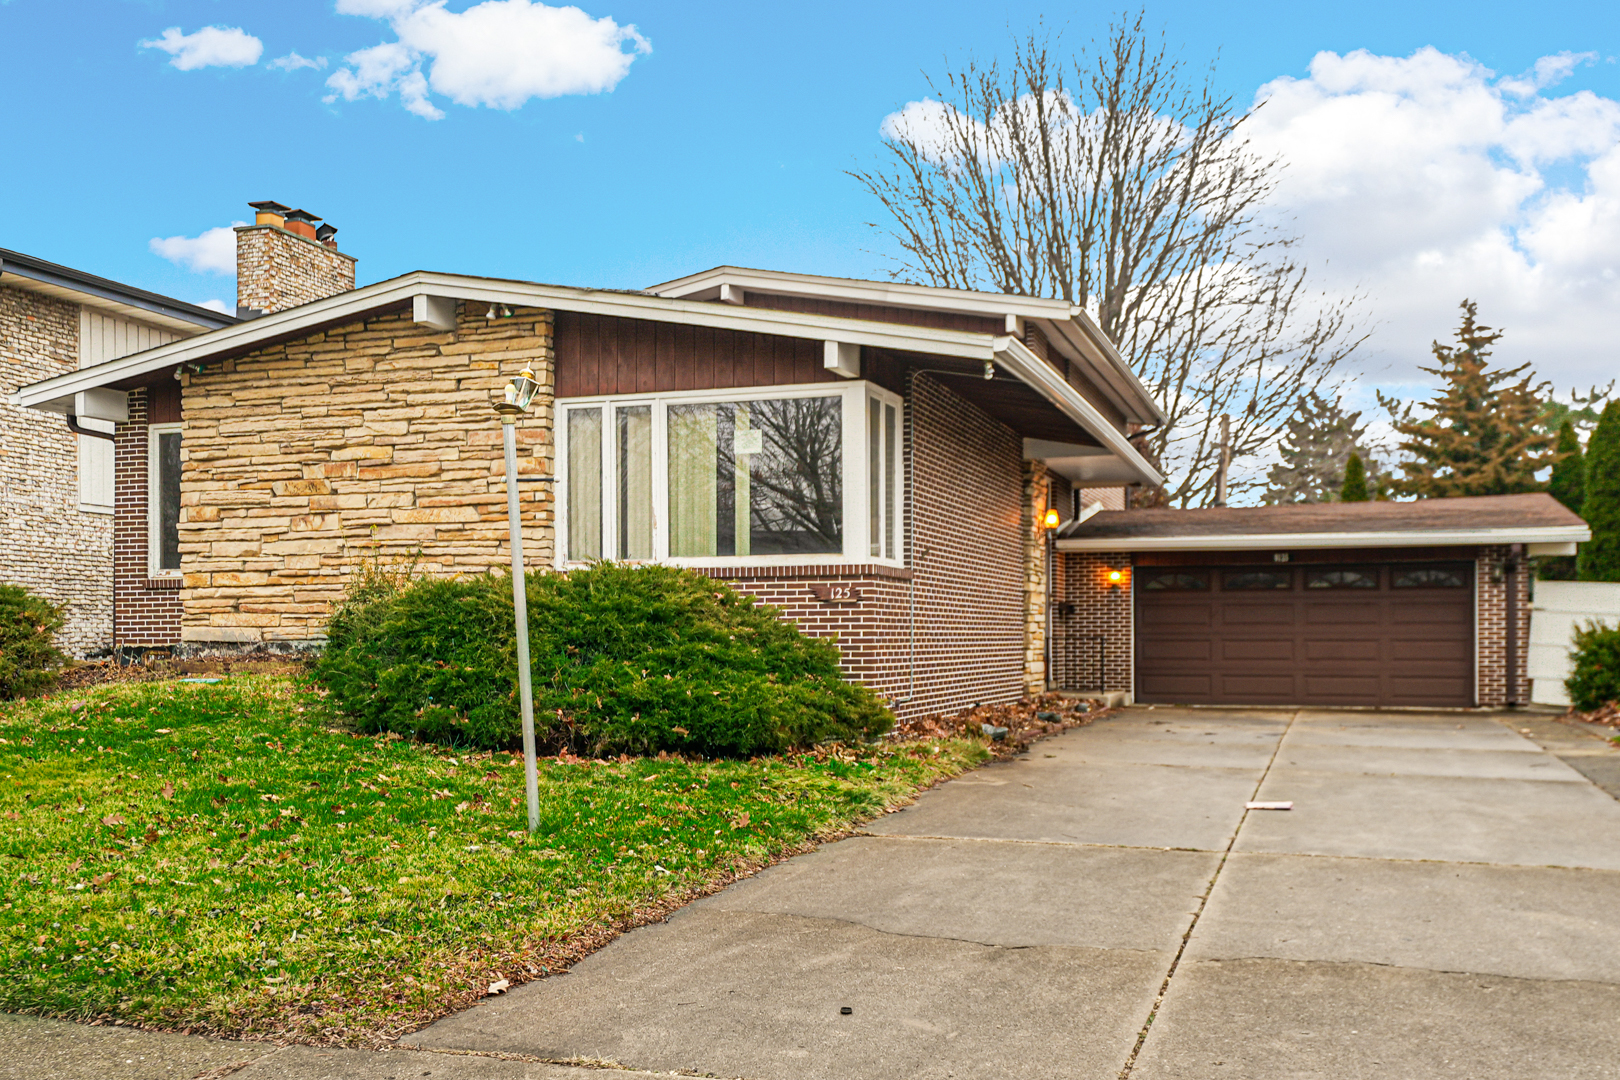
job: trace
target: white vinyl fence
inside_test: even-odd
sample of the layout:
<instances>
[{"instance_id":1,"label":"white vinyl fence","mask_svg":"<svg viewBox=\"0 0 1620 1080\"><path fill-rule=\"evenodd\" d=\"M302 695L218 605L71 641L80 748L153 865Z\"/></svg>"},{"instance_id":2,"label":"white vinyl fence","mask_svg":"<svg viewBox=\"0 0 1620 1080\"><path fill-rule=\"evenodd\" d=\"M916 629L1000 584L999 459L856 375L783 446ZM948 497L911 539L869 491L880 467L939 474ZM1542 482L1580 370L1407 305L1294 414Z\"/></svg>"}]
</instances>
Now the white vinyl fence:
<instances>
[{"instance_id":1,"label":"white vinyl fence","mask_svg":"<svg viewBox=\"0 0 1620 1080\"><path fill-rule=\"evenodd\" d=\"M1593 619L1620 626L1620 583L1561 581L1535 581L1530 625L1528 663L1528 675L1532 682L1531 698L1533 703L1562 706L1571 704L1563 685L1570 672L1569 650L1574 629Z\"/></svg>"}]
</instances>

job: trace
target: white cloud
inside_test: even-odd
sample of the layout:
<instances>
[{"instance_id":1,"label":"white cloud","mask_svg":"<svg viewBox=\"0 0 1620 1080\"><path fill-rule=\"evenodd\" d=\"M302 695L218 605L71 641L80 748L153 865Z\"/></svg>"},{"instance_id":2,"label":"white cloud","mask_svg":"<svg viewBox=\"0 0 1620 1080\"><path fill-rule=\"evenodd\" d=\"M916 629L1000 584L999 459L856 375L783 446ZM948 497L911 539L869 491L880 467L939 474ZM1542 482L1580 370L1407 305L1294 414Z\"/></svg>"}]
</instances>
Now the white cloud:
<instances>
[{"instance_id":1,"label":"white cloud","mask_svg":"<svg viewBox=\"0 0 1620 1080\"><path fill-rule=\"evenodd\" d=\"M1561 386L1607 380L1615 373L1611 314L1620 306L1620 103L1585 91L1554 97L1541 92L1568 75L1588 54L1561 54L1539 60L1527 76L1504 79L1468 58L1425 48L1407 57L1322 53L1313 59L1307 77L1274 79L1257 93L1264 104L1247 128L1256 149L1284 156L1288 164L1276 197L1276 209L1302 237L1302 255L1315 266L1319 281L1339 295L1365 293L1364 313L1377 325L1358 365L1371 382L1410 388L1425 379L1415 366L1430 361L1429 341L1449 339L1463 297L1479 301L1481 320L1507 331L1496 352L1506 365L1528 361Z\"/></svg>"},{"instance_id":2,"label":"white cloud","mask_svg":"<svg viewBox=\"0 0 1620 1080\"><path fill-rule=\"evenodd\" d=\"M202 301L198 306L233 316L237 314L234 306L227 305L225 301L216 298L212 298L207 300Z\"/></svg>"},{"instance_id":3,"label":"white cloud","mask_svg":"<svg viewBox=\"0 0 1620 1080\"><path fill-rule=\"evenodd\" d=\"M397 92L408 111L432 120L444 116L428 94L442 94L456 104L513 110L531 99L611 91L627 74L635 56L651 52L651 44L632 26L620 26L610 17L593 18L576 7L551 7L528 0L486 0L460 13L448 11L444 0L338 0L337 11L387 20L398 40L349 54L345 66L328 77L329 101L389 96Z\"/></svg>"},{"instance_id":4,"label":"white cloud","mask_svg":"<svg viewBox=\"0 0 1620 1080\"><path fill-rule=\"evenodd\" d=\"M240 28L206 26L192 34L184 34L178 26L166 29L159 38L139 42L143 48L157 48L171 55L170 65L180 70L192 70L209 66L242 67L255 64L262 54L263 45L260 39L246 33Z\"/></svg>"},{"instance_id":5,"label":"white cloud","mask_svg":"<svg viewBox=\"0 0 1620 1080\"><path fill-rule=\"evenodd\" d=\"M148 247L153 253L195 272L208 272L229 275L236 273L236 241L233 227L216 227L206 230L196 237L177 236L151 239Z\"/></svg>"},{"instance_id":6,"label":"white cloud","mask_svg":"<svg viewBox=\"0 0 1620 1080\"><path fill-rule=\"evenodd\" d=\"M270 68L286 71L291 71L305 68L322 69L328 65L326 57L306 58L294 51L286 55L269 61L266 66Z\"/></svg>"}]
</instances>

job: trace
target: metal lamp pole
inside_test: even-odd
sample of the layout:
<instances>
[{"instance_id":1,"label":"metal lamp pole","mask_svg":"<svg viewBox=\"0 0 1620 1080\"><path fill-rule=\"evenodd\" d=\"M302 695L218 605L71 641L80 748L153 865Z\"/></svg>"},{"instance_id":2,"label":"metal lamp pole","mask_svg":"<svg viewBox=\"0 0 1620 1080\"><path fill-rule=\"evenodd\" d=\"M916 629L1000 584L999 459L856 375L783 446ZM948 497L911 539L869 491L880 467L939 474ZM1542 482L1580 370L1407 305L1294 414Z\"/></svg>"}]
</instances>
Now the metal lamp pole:
<instances>
[{"instance_id":1,"label":"metal lamp pole","mask_svg":"<svg viewBox=\"0 0 1620 1080\"><path fill-rule=\"evenodd\" d=\"M539 820L537 767L529 648L525 578L524 573L515 434L515 422L526 410L539 387L531 369L526 368L505 387L504 399L494 404L502 424L508 509L522 732L529 833L536 832Z\"/></svg>"}]
</instances>

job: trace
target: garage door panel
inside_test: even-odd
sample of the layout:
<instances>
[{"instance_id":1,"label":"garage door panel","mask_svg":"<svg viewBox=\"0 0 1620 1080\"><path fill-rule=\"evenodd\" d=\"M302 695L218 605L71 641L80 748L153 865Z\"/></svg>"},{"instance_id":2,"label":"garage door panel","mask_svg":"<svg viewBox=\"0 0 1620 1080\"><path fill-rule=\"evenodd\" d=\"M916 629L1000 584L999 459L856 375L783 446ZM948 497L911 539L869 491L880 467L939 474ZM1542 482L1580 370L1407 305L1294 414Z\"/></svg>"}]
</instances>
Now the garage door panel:
<instances>
[{"instance_id":1,"label":"garage door panel","mask_svg":"<svg viewBox=\"0 0 1620 1080\"><path fill-rule=\"evenodd\" d=\"M1162 699L1169 701L1201 701L1213 696L1213 676L1206 674L1188 675L1157 674L1139 676L1139 694L1148 700Z\"/></svg>"},{"instance_id":2,"label":"garage door panel","mask_svg":"<svg viewBox=\"0 0 1620 1080\"><path fill-rule=\"evenodd\" d=\"M1220 680L1221 696L1230 702L1249 704L1293 701L1298 695L1295 676L1290 673L1281 673L1273 675L1243 674L1223 675Z\"/></svg>"},{"instance_id":3,"label":"garage door panel","mask_svg":"<svg viewBox=\"0 0 1620 1080\"><path fill-rule=\"evenodd\" d=\"M1362 625L1377 626L1381 621L1381 606L1377 601L1329 602L1312 600L1305 603L1305 622L1309 625Z\"/></svg>"},{"instance_id":4,"label":"garage door panel","mask_svg":"<svg viewBox=\"0 0 1620 1080\"><path fill-rule=\"evenodd\" d=\"M1241 638L1223 637L1219 642L1220 656L1223 661L1260 662L1271 661L1291 664L1296 658L1296 642L1292 637L1280 638Z\"/></svg>"},{"instance_id":5,"label":"garage door panel","mask_svg":"<svg viewBox=\"0 0 1620 1080\"><path fill-rule=\"evenodd\" d=\"M1309 639L1304 642L1304 660L1316 661L1376 662L1382 658L1382 642L1375 638L1359 639L1331 638L1327 639Z\"/></svg>"},{"instance_id":6,"label":"garage door panel","mask_svg":"<svg viewBox=\"0 0 1620 1080\"><path fill-rule=\"evenodd\" d=\"M1213 657L1214 641L1208 637L1193 639L1165 638L1143 641L1139 653L1140 658L1145 661L1210 661Z\"/></svg>"},{"instance_id":7,"label":"garage door panel","mask_svg":"<svg viewBox=\"0 0 1620 1080\"><path fill-rule=\"evenodd\" d=\"M1413 568L1413 564L1357 565L1378 587L1304 589L1305 570L1295 569L1292 590L1227 589L1228 581L1248 580L1242 572L1254 567L1196 567L1212 587L1206 593L1137 592L1137 690L1140 701L1161 703L1466 706L1473 703L1475 658L1473 572L1462 573L1467 589L1394 588L1392 582Z\"/></svg>"},{"instance_id":8,"label":"garage door panel","mask_svg":"<svg viewBox=\"0 0 1620 1080\"><path fill-rule=\"evenodd\" d=\"M1138 626L1171 630L1179 628L1206 628L1212 626L1212 613L1210 605L1202 603L1185 603L1172 606L1143 606L1138 613Z\"/></svg>"},{"instance_id":9,"label":"garage door panel","mask_svg":"<svg viewBox=\"0 0 1620 1080\"><path fill-rule=\"evenodd\" d=\"M1295 619L1294 606L1290 603L1228 603L1218 606L1217 624L1228 626L1291 626Z\"/></svg>"}]
</instances>

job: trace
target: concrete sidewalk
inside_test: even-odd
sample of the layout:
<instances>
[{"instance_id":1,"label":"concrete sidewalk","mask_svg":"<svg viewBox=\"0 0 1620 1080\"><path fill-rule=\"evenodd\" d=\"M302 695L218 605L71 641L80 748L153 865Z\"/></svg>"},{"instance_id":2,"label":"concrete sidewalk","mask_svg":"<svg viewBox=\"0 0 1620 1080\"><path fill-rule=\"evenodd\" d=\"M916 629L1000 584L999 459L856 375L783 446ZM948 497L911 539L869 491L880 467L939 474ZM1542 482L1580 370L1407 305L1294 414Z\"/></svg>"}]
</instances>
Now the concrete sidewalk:
<instances>
[{"instance_id":1,"label":"concrete sidewalk","mask_svg":"<svg viewBox=\"0 0 1620 1080\"><path fill-rule=\"evenodd\" d=\"M55 1063L18 1071L19 1054L50 1043L35 1020L0 1025L0 1078L193 1076L246 1061L241 1080L325 1080L338 1077L575 1080L626 1075L542 1063L586 1060L632 1070L783 1080L806 1078L1085 1077L1111 1078L1620 1077L1620 804L1589 780L1612 776L1620 753L1586 731L1516 715L1134 709L1036 745L1029 754L945 785L855 837L785 863L622 938L562 976L530 984L421 1031L387 1054L257 1046L62 1025ZM1252 798L1294 801L1293 811L1245 811Z\"/></svg>"}]
</instances>

